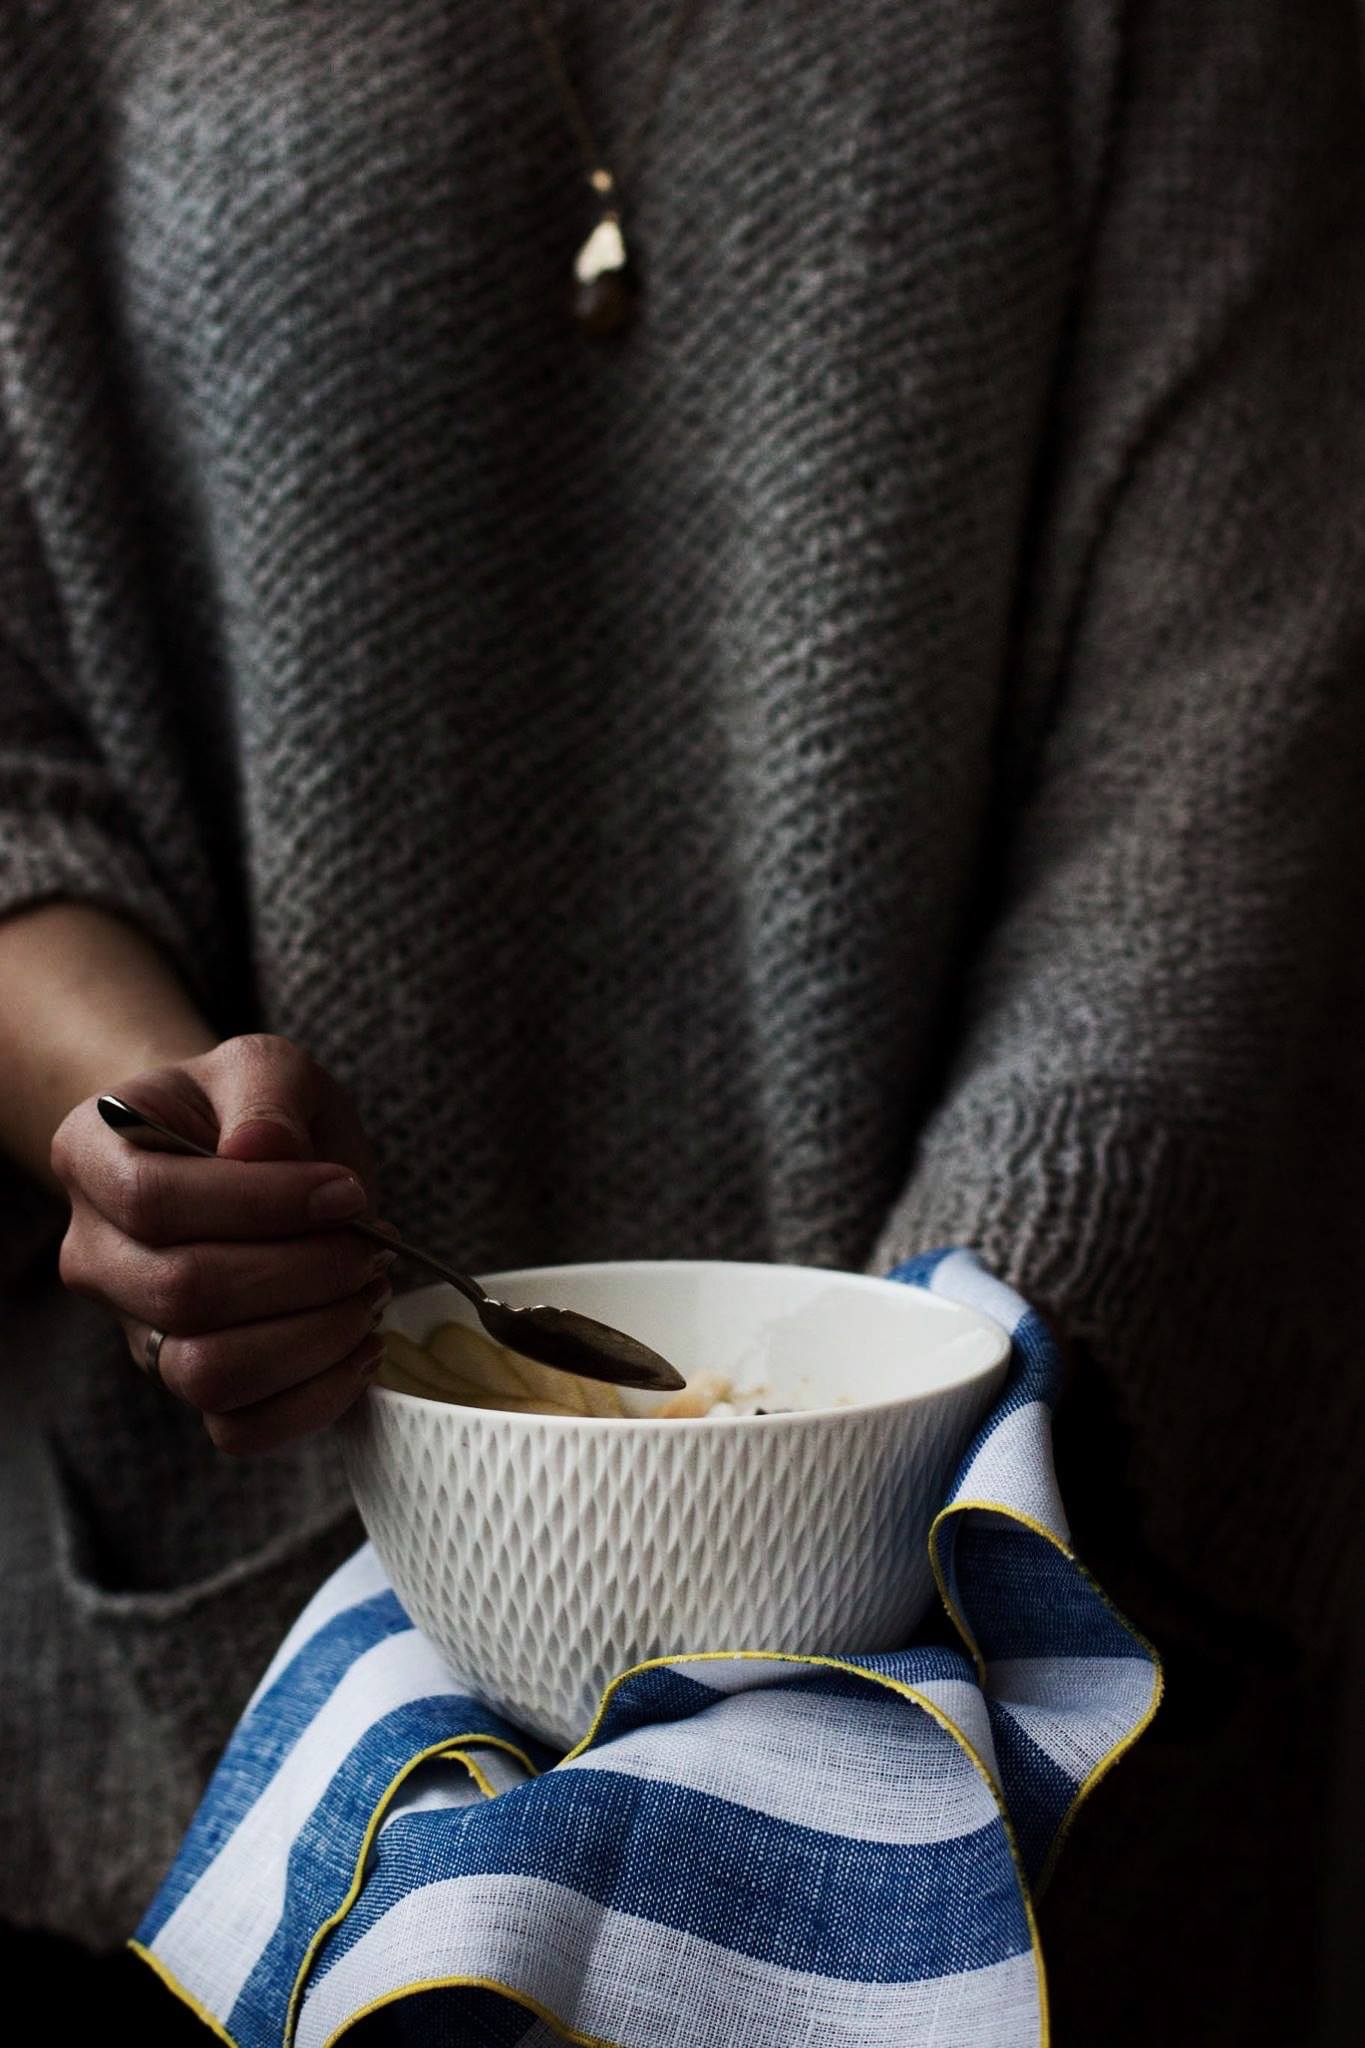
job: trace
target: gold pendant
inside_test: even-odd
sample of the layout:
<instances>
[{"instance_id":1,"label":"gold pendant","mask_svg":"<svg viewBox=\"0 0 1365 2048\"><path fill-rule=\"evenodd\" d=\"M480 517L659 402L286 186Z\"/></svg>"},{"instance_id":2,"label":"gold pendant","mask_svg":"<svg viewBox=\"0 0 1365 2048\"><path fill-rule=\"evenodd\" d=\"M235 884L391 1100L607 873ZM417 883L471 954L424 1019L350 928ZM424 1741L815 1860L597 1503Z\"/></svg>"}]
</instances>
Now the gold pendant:
<instances>
[{"instance_id":1,"label":"gold pendant","mask_svg":"<svg viewBox=\"0 0 1365 2048\"><path fill-rule=\"evenodd\" d=\"M633 317L637 293L630 256L624 238L618 213L606 212L581 247L574 262L573 309L575 318L587 333L604 335L622 330Z\"/></svg>"}]
</instances>

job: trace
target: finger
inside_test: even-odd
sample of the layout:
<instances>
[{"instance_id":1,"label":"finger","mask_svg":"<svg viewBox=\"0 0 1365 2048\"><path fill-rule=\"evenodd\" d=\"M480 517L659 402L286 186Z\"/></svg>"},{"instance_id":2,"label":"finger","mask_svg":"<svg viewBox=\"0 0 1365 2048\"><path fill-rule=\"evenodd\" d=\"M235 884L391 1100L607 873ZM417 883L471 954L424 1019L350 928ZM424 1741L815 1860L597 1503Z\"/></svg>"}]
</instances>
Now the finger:
<instances>
[{"instance_id":1,"label":"finger","mask_svg":"<svg viewBox=\"0 0 1365 2048\"><path fill-rule=\"evenodd\" d=\"M277 1035L261 1033L230 1039L198 1063L197 1073L215 1110L220 1134L217 1150L221 1158L256 1161L312 1158L311 1120L319 1106L323 1080L321 1071L306 1050Z\"/></svg>"},{"instance_id":2,"label":"finger","mask_svg":"<svg viewBox=\"0 0 1365 2048\"><path fill-rule=\"evenodd\" d=\"M165 1335L159 1351L159 1378L168 1392L204 1413L227 1414L268 1401L330 1370L373 1334L391 1293L385 1281L371 1284L345 1302L306 1314L274 1318L196 1336ZM142 1318L126 1317L123 1325L135 1360L145 1365L145 1348L151 1327Z\"/></svg>"},{"instance_id":3,"label":"finger","mask_svg":"<svg viewBox=\"0 0 1365 2048\"><path fill-rule=\"evenodd\" d=\"M333 1424L358 1398L375 1376L383 1357L382 1339L371 1333L344 1360L306 1382L252 1407L206 1416L205 1423L212 1441L227 1455L235 1457L257 1456Z\"/></svg>"},{"instance_id":4,"label":"finger","mask_svg":"<svg viewBox=\"0 0 1365 2048\"><path fill-rule=\"evenodd\" d=\"M151 1248L128 1238L99 1214L84 1205L74 1213L60 1255L60 1276L71 1290L172 1334L191 1336L267 1318L301 1313L347 1299L373 1279L386 1277L394 1256L354 1232L337 1231L263 1243L201 1242Z\"/></svg>"},{"instance_id":5,"label":"finger","mask_svg":"<svg viewBox=\"0 0 1365 2048\"><path fill-rule=\"evenodd\" d=\"M219 1138L216 1117L205 1093L186 1067L169 1066L149 1070L115 1086L114 1092L140 1112L212 1152ZM81 1102L66 1116L53 1138L50 1157L53 1171L66 1188L74 1193L81 1188L94 1160L98 1155L112 1161L134 1155L138 1149L104 1125L93 1096Z\"/></svg>"},{"instance_id":6,"label":"finger","mask_svg":"<svg viewBox=\"0 0 1365 2048\"><path fill-rule=\"evenodd\" d=\"M64 1162L68 1188L81 1194L108 1222L142 1245L171 1245L207 1240L254 1240L293 1237L364 1214L367 1194L357 1175L333 1163L315 1162L204 1160L132 1147L104 1125L91 1102L72 1115Z\"/></svg>"}]
</instances>

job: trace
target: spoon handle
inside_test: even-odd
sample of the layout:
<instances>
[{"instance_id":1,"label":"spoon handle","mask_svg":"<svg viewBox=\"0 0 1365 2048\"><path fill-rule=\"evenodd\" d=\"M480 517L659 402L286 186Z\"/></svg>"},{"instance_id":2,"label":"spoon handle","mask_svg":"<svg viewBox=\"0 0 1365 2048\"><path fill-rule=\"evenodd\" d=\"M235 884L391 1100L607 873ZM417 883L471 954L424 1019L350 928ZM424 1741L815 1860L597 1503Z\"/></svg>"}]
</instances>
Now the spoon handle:
<instances>
[{"instance_id":1,"label":"spoon handle","mask_svg":"<svg viewBox=\"0 0 1365 2048\"><path fill-rule=\"evenodd\" d=\"M477 1307L489 1300L486 1292L472 1276L462 1274L432 1254L391 1233L363 1220L354 1220L347 1226L433 1273L453 1286Z\"/></svg>"},{"instance_id":2,"label":"spoon handle","mask_svg":"<svg viewBox=\"0 0 1365 2048\"><path fill-rule=\"evenodd\" d=\"M129 1142L143 1149L216 1159L216 1154L112 1095L106 1093L97 1098L97 1108L104 1122ZM343 1227L350 1228L443 1278L476 1306L488 1300L485 1290L470 1276L461 1274L431 1254L364 1219L350 1219Z\"/></svg>"},{"instance_id":3,"label":"spoon handle","mask_svg":"<svg viewBox=\"0 0 1365 2048\"><path fill-rule=\"evenodd\" d=\"M104 1094L97 1098L97 1108L104 1122L121 1136L140 1149L162 1151L208 1158L217 1157L213 1152L154 1120L114 1095Z\"/></svg>"}]
</instances>

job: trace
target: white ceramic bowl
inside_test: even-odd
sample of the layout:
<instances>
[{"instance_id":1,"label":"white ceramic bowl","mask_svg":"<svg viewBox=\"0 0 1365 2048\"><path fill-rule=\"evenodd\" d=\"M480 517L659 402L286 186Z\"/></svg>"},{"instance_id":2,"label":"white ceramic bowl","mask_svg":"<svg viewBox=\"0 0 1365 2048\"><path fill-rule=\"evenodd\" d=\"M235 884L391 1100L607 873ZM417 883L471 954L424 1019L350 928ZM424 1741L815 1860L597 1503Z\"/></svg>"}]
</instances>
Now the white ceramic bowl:
<instances>
[{"instance_id":1,"label":"white ceramic bowl","mask_svg":"<svg viewBox=\"0 0 1365 2048\"><path fill-rule=\"evenodd\" d=\"M691 1377L710 1369L800 1400L854 1403L758 1417L645 1420L660 1397L624 1395L634 1419L587 1419L479 1410L374 1387L341 1424L349 1475L361 1516L404 1608L478 1694L548 1742L569 1746L585 1733L603 1689L616 1674L647 1659L690 1651L871 1652L904 1644L932 1597L926 1534L961 1452L1005 1375L1009 1342L1000 1327L974 1311L896 1282L817 1269L703 1261L560 1266L489 1277L490 1292L518 1306L545 1300L596 1316L643 1338ZM439 1321L474 1319L454 1290L436 1285L396 1298L386 1322L420 1342Z\"/></svg>"}]
</instances>

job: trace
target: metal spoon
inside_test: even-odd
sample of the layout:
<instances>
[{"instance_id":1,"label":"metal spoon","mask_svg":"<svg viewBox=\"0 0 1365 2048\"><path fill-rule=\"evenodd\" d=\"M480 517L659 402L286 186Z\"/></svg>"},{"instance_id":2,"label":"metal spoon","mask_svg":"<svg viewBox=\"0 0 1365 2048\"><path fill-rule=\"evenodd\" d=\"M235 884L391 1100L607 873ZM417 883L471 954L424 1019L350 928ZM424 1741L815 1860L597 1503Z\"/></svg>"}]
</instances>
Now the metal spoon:
<instances>
[{"instance_id":1,"label":"metal spoon","mask_svg":"<svg viewBox=\"0 0 1365 2048\"><path fill-rule=\"evenodd\" d=\"M633 1337L579 1313L544 1305L516 1309L491 1298L474 1278L456 1271L435 1256L359 1218L340 1226L354 1230L437 1274L469 1299L488 1334L510 1350L547 1365L599 1381L654 1391L674 1391L686 1385L683 1376L657 1353ZM214 1158L218 1155L156 1121L118 1097L104 1093L96 1102L104 1123L138 1148Z\"/></svg>"}]
</instances>

